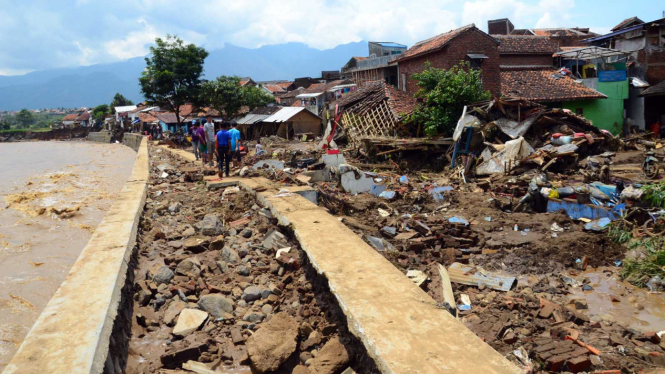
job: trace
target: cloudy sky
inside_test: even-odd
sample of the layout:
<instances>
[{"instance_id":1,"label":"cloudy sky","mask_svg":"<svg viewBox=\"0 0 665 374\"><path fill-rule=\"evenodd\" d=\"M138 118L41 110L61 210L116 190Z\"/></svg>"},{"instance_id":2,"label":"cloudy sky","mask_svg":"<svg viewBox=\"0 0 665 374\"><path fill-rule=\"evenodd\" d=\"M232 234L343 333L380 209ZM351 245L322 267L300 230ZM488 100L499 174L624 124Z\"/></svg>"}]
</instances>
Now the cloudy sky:
<instances>
[{"instance_id":1,"label":"cloudy sky","mask_svg":"<svg viewBox=\"0 0 665 374\"><path fill-rule=\"evenodd\" d=\"M617 0L590 1L530 0L312 0L247 0L115 0L111 1L81 0L0 0L0 75L15 75L37 70L117 61L146 54L155 37L174 33L187 41L213 49L223 47L225 43L251 48L287 42L301 42L318 49L326 49L341 44L362 40L393 41L411 45L415 42L472 22L485 31L487 20L508 17L519 28L574 26L591 27L594 31L604 33L625 18L637 16L646 21L661 18L665 7L660 1L646 0L621 1Z\"/></svg>"}]
</instances>

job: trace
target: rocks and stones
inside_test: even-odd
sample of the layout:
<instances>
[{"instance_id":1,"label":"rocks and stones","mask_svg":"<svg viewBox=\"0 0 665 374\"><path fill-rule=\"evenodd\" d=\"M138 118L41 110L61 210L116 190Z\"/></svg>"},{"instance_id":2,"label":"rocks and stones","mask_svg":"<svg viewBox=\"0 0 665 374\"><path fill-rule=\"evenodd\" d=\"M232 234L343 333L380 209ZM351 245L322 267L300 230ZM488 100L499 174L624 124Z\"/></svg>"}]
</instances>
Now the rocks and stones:
<instances>
[{"instance_id":1,"label":"rocks and stones","mask_svg":"<svg viewBox=\"0 0 665 374\"><path fill-rule=\"evenodd\" d=\"M301 345L301 350L308 350L321 343L323 338L322 334L317 331L312 331L309 335L307 339Z\"/></svg>"},{"instance_id":2,"label":"rocks and stones","mask_svg":"<svg viewBox=\"0 0 665 374\"><path fill-rule=\"evenodd\" d=\"M173 368L177 365L190 360L196 360L200 357L202 353L207 352L209 348L209 340L196 335L203 333L198 333L196 334L191 334L182 340L174 343L170 346L165 354L160 357L162 364L167 368Z\"/></svg>"},{"instance_id":3,"label":"rocks and stones","mask_svg":"<svg viewBox=\"0 0 665 374\"><path fill-rule=\"evenodd\" d=\"M170 204L168 208L168 211L171 213L175 213L179 212L182 206L183 205L179 202L175 202L171 204Z\"/></svg>"},{"instance_id":4,"label":"rocks and stones","mask_svg":"<svg viewBox=\"0 0 665 374\"><path fill-rule=\"evenodd\" d=\"M227 313L233 313L233 305L232 301L223 296L219 294L209 294L201 296L198 302L198 306L203 310L209 313L216 319L221 318Z\"/></svg>"},{"instance_id":5,"label":"rocks and stones","mask_svg":"<svg viewBox=\"0 0 665 374\"><path fill-rule=\"evenodd\" d=\"M288 246L288 242L285 236L278 231L272 229L265 237L262 246L267 249L273 249L275 250L286 247Z\"/></svg>"},{"instance_id":6,"label":"rocks and stones","mask_svg":"<svg viewBox=\"0 0 665 374\"><path fill-rule=\"evenodd\" d=\"M196 277L200 274L200 270L201 264L199 260L193 257L182 260L176 267L175 274L191 277Z\"/></svg>"},{"instance_id":7,"label":"rocks and stones","mask_svg":"<svg viewBox=\"0 0 665 374\"><path fill-rule=\"evenodd\" d=\"M185 336L197 330L205 321L209 317L207 312L195 309L185 309L180 312L176 325L173 330L173 334L179 336Z\"/></svg>"},{"instance_id":8,"label":"rocks and stones","mask_svg":"<svg viewBox=\"0 0 665 374\"><path fill-rule=\"evenodd\" d=\"M225 243L225 238L223 235L219 235L212 239L210 243L209 249L212 251L220 250L224 247Z\"/></svg>"},{"instance_id":9,"label":"rocks and stones","mask_svg":"<svg viewBox=\"0 0 665 374\"><path fill-rule=\"evenodd\" d=\"M244 321L254 323L258 323L262 322L265 317L265 315L260 312L253 311L249 311L244 315L243 319Z\"/></svg>"},{"instance_id":10,"label":"rocks and stones","mask_svg":"<svg viewBox=\"0 0 665 374\"><path fill-rule=\"evenodd\" d=\"M318 353L309 366L309 374L334 374L346 367L349 361L349 355L345 347L340 341L338 337L334 337L326 343L322 349Z\"/></svg>"},{"instance_id":11,"label":"rocks and stones","mask_svg":"<svg viewBox=\"0 0 665 374\"><path fill-rule=\"evenodd\" d=\"M394 238L397 234L396 228L395 227L385 226L381 229L381 234L382 234L388 238Z\"/></svg>"},{"instance_id":12,"label":"rocks and stones","mask_svg":"<svg viewBox=\"0 0 665 374\"><path fill-rule=\"evenodd\" d=\"M236 264L240 262L240 257L238 253L233 249L227 246L228 247L224 247L221 253L221 257L225 262L229 263Z\"/></svg>"},{"instance_id":13,"label":"rocks and stones","mask_svg":"<svg viewBox=\"0 0 665 374\"><path fill-rule=\"evenodd\" d=\"M163 318L163 322L169 326L173 325L174 321L181 311L187 307L187 303L177 299L173 299L173 301L169 303L168 307L167 307Z\"/></svg>"},{"instance_id":14,"label":"rocks and stones","mask_svg":"<svg viewBox=\"0 0 665 374\"><path fill-rule=\"evenodd\" d=\"M249 356L253 366L260 373L275 371L296 351L298 334L298 324L294 318L283 312L277 314L267 322L255 333L248 339L246 344Z\"/></svg>"},{"instance_id":15,"label":"rocks and stones","mask_svg":"<svg viewBox=\"0 0 665 374\"><path fill-rule=\"evenodd\" d=\"M268 315L272 313L273 309L273 308L270 304L266 304L262 306L261 310L263 314L267 316Z\"/></svg>"},{"instance_id":16,"label":"rocks and stones","mask_svg":"<svg viewBox=\"0 0 665 374\"><path fill-rule=\"evenodd\" d=\"M579 310L584 309L588 309L588 304L586 300L582 299L576 299L574 302L575 308Z\"/></svg>"},{"instance_id":17,"label":"rocks and stones","mask_svg":"<svg viewBox=\"0 0 665 374\"><path fill-rule=\"evenodd\" d=\"M223 227L222 223L219 219L215 214L207 214L201 222L201 232L203 235L212 236L220 235L222 233Z\"/></svg>"},{"instance_id":18,"label":"rocks and stones","mask_svg":"<svg viewBox=\"0 0 665 374\"><path fill-rule=\"evenodd\" d=\"M246 276L250 275L250 271L248 267L243 265L242 266L238 266L236 269L236 272L241 275Z\"/></svg>"},{"instance_id":19,"label":"rocks and stones","mask_svg":"<svg viewBox=\"0 0 665 374\"><path fill-rule=\"evenodd\" d=\"M152 272L152 280L159 285L160 284L169 284L175 275L173 271L166 265L156 266Z\"/></svg>"},{"instance_id":20,"label":"rocks and stones","mask_svg":"<svg viewBox=\"0 0 665 374\"><path fill-rule=\"evenodd\" d=\"M209 238L200 236L194 236L186 239L184 243L184 248L188 251L194 253L198 253L203 252L210 243Z\"/></svg>"},{"instance_id":21,"label":"rocks and stones","mask_svg":"<svg viewBox=\"0 0 665 374\"><path fill-rule=\"evenodd\" d=\"M263 290L257 286L249 286L243 290L242 299L248 302L258 300L262 298L262 296Z\"/></svg>"}]
</instances>

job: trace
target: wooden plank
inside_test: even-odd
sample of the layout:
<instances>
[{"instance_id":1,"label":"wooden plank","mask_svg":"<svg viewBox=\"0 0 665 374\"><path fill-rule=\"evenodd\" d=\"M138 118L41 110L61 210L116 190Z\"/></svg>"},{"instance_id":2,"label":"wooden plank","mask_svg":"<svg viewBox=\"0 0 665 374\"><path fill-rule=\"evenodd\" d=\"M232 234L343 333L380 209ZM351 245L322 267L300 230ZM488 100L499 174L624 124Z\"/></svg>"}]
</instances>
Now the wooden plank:
<instances>
[{"instance_id":1,"label":"wooden plank","mask_svg":"<svg viewBox=\"0 0 665 374\"><path fill-rule=\"evenodd\" d=\"M456 306L454 294L452 288L450 277L445 267L438 263L438 269L441 280L442 286L442 292L444 301L448 303L452 307Z\"/></svg>"}]
</instances>

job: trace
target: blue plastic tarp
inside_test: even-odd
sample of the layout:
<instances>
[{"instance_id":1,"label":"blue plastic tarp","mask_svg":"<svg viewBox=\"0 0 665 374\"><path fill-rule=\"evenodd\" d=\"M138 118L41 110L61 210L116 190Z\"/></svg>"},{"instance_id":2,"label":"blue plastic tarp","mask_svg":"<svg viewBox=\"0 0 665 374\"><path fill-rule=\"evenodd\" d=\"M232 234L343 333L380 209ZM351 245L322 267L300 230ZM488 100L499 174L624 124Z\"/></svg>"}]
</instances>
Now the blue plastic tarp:
<instances>
[{"instance_id":1,"label":"blue plastic tarp","mask_svg":"<svg viewBox=\"0 0 665 374\"><path fill-rule=\"evenodd\" d=\"M569 217L574 219L585 218L595 220L606 217L613 221L621 216L622 211L625 210L625 204L618 204L612 209L586 204L581 204L564 200L549 199L547 206L547 212L556 212L562 210L564 210Z\"/></svg>"}]
</instances>

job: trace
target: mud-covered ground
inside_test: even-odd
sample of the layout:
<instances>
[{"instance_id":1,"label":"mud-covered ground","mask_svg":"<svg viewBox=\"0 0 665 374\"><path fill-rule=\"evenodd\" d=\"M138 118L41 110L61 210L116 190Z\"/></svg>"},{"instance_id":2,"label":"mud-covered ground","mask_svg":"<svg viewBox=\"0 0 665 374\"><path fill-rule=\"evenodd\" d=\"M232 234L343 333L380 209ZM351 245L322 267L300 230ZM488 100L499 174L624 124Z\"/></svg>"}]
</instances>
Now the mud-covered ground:
<instances>
[{"instance_id":1,"label":"mud-covered ground","mask_svg":"<svg viewBox=\"0 0 665 374\"><path fill-rule=\"evenodd\" d=\"M363 346L348 332L345 320L324 280L319 278L288 231L277 226L269 211L257 205L254 196L234 188L211 192L205 189L199 166L176 159L168 151L150 148L151 179L148 198L139 235L138 265L135 274L132 334L126 373L173 373L196 367L231 373L269 372L292 373L339 373L351 367L358 373L377 373L373 363L368 357Z\"/></svg>"},{"instance_id":2,"label":"mud-covered ground","mask_svg":"<svg viewBox=\"0 0 665 374\"><path fill-rule=\"evenodd\" d=\"M516 285L506 292L485 285L467 286L453 282L456 314L470 329L507 358L531 373L564 372L649 373L665 366L665 346L657 332L665 330L665 304L661 295L649 293L620 281L618 272L627 249L610 241L605 234L585 231L582 222L571 219L563 213L512 213L533 175L527 174L463 182L446 174L429 174L415 170L400 174L388 167L373 169L396 196L390 200L364 193L355 195L344 192L337 182L309 183L319 191L319 202L406 274L409 270L422 272L426 279L420 287L445 308L439 267L458 263L474 268L473 272L491 273L516 277ZM296 318L298 323L305 321L323 334L322 325L335 324L346 349L350 353L349 364L361 373L374 370L357 344L338 320L320 320L316 326L293 305L298 289L326 284L314 277L313 272L293 269L293 279L303 282L271 304L261 299L252 304L243 303L244 285L278 283L288 267L261 249L240 253L244 242L262 243L275 222L259 214L250 197L237 193L220 200L219 193L202 196L202 187L182 176L169 176L169 184L154 181L142 235L141 252L144 258L137 279L148 274L156 259L177 273L177 263L194 254L200 262L205 285L220 270L229 286L219 292L234 303L235 320L212 326L209 319L193 336L221 335L232 338L229 326L240 327L245 341L260 327L246 320L265 303ZM132 357L130 368L159 368L162 357L183 344L172 333L172 322L165 324L162 310L155 315L152 327L135 326L136 331L152 331L152 336L135 336L132 341L132 352L149 345L151 352ZM266 172L263 176L289 183L305 184L307 179L298 178L297 160L319 157L311 143L277 142L266 145L267 155L246 157L243 162L248 166L261 159L274 158L284 161L291 170ZM187 250L187 239L201 234L201 222L209 211L215 211L224 226L224 244L244 256L238 266L250 268L250 276L238 276L234 265L224 260L224 247L213 246L215 236L211 236L207 251L195 254ZM231 353L215 361L214 357L222 352L246 352L248 342L233 344L227 341L214 351L205 352L197 360L213 365L255 365L246 353L239 353L240 361ZM296 372L306 367L314 373L307 351L314 356L321 346L309 351L300 345L310 337L299 331L297 352L278 372ZM183 294L192 309L206 290L196 280L190 293ZM326 317L335 304L315 297L307 310L322 310ZM561 186L579 180L576 174L561 175L549 173L550 181ZM168 287L173 296L186 280L191 284L193 280L176 276ZM248 213L250 221L232 232L229 224ZM615 157L619 164L627 165L640 157L635 154ZM435 200L430 190L435 186L451 186L450 191L441 191L441 199ZM182 196L183 213L165 213ZM401 174L409 176L407 184L396 181ZM152 160L154 166L176 160ZM284 231L288 246L297 246ZM299 251L298 258L307 269L306 260ZM301 292L298 296L301 309L304 303ZM263 326L271 315L265 314ZM361 162L348 157L353 164Z\"/></svg>"}]
</instances>

